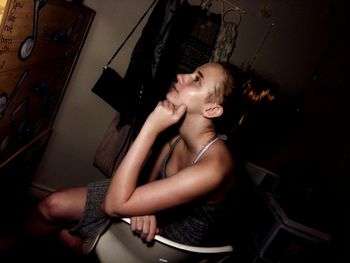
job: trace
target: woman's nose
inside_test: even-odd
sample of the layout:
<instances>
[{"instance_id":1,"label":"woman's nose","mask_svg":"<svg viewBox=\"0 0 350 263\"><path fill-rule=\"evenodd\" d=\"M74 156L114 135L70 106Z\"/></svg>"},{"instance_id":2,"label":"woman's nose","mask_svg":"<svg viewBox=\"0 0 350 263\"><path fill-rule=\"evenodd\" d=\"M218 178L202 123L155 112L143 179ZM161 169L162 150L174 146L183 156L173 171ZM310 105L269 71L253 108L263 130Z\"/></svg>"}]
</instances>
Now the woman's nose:
<instances>
[{"instance_id":1,"label":"woman's nose","mask_svg":"<svg viewBox=\"0 0 350 263\"><path fill-rule=\"evenodd\" d=\"M183 74L178 74L176 75L177 81L179 84L183 84L184 78L183 79Z\"/></svg>"}]
</instances>

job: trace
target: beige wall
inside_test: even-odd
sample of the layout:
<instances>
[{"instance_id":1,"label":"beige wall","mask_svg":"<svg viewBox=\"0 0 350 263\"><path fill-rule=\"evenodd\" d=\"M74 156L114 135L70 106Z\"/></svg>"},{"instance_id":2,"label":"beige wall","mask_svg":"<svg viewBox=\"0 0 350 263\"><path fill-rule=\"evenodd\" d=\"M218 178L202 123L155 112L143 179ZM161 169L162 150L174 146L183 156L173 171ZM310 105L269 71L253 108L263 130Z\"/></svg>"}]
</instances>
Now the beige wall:
<instances>
[{"instance_id":1,"label":"beige wall","mask_svg":"<svg viewBox=\"0 0 350 263\"><path fill-rule=\"evenodd\" d=\"M96 11L96 15L77 64L62 102L53 127L53 134L37 172L33 180L33 185L40 190L51 190L97 180L105 177L92 165L94 152L106 129L115 114L112 108L91 92L91 88L101 73L102 68L151 2L151 0L140 0L136 1L122 0L106 0L102 1L94 0L87 0L83 3ZM124 74L128 63L130 54L143 26L142 24L117 57L113 64L121 74Z\"/></svg>"}]
</instances>

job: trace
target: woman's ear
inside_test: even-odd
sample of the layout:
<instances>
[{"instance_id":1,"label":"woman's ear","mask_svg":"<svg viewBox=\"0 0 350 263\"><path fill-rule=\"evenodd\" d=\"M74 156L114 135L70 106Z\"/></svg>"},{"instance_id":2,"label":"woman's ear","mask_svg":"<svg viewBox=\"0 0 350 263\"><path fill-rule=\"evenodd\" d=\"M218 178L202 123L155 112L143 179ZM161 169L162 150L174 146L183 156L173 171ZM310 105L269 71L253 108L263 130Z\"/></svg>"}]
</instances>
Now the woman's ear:
<instances>
[{"instance_id":1,"label":"woman's ear","mask_svg":"<svg viewBox=\"0 0 350 263\"><path fill-rule=\"evenodd\" d=\"M222 115L223 113L223 107L220 105L216 103L206 103L203 108L203 116L207 118L216 118Z\"/></svg>"}]
</instances>

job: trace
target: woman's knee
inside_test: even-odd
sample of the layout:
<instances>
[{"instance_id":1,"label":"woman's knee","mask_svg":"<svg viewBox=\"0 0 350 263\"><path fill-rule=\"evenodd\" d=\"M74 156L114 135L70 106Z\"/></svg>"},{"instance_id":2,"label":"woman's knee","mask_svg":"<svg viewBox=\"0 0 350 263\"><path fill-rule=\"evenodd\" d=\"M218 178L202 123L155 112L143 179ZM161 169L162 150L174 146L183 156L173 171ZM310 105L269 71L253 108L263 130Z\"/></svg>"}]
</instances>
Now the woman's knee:
<instances>
[{"instance_id":1,"label":"woman's knee","mask_svg":"<svg viewBox=\"0 0 350 263\"><path fill-rule=\"evenodd\" d=\"M78 220L82 215L86 200L86 188L82 187L78 187L74 188L66 189L52 193L41 201L38 205L38 210L42 217L48 221L52 222L65 220L67 221L74 220Z\"/></svg>"},{"instance_id":2,"label":"woman's knee","mask_svg":"<svg viewBox=\"0 0 350 263\"><path fill-rule=\"evenodd\" d=\"M46 197L38 203L37 209L40 214L45 220L50 221L55 221L58 219L61 209L62 211L62 206L64 206L64 199L61 194L60 192L55 192Z\"/></svg>"}]
</instances>

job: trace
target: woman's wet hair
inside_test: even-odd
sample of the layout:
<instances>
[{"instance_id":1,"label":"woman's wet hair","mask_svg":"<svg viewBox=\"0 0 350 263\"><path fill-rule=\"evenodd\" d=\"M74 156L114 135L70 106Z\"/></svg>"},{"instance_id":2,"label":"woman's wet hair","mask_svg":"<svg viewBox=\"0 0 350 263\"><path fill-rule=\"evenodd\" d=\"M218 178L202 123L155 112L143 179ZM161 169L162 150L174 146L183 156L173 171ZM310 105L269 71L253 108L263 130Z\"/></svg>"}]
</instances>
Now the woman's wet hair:
<instances>
[{"instance_id":1,"label":"woman's wet hair","mask_svg":"<svg viewBox=\"0 0 350 263\"><path fill-rule=\"evenodd\" d=\"M219 62L227 74L225 83L223 83L220 102L224 109L224 112L222 116L213 120L216 128L217 132L229 135L235 132L252 115L264 110L264 108L268 107L275 98L278 90L278 84L262 76L251 70L245 70L232 64L225 62Z\"/></svg>"}]
</instances>

